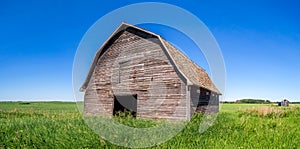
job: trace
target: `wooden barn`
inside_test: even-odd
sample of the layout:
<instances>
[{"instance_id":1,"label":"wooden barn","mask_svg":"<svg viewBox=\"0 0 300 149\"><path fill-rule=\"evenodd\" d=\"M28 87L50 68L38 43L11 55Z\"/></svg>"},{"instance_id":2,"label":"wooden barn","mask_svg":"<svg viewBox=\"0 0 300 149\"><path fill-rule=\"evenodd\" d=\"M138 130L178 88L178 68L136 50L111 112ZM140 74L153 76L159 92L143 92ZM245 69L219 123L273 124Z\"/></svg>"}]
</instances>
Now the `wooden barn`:
<instances>
[{"instance_id":1,"label":"wooden barn","mask_svg":"<svg viewBox=\"0 0 300 149\"><path fill-rule=\"evenodd\" d=\"M134 116L142 118L182 120L189 120L195 112L219 112L219 97L221 93L215 86L205 71L181 52L165 40L160 36L151 32L123 22L105 42L96 53L86 79L80 90L85 93L84 98L84 113L88 115L104 115L111 116L121 111L130 111Z\"/></svg>"}]
</instances>

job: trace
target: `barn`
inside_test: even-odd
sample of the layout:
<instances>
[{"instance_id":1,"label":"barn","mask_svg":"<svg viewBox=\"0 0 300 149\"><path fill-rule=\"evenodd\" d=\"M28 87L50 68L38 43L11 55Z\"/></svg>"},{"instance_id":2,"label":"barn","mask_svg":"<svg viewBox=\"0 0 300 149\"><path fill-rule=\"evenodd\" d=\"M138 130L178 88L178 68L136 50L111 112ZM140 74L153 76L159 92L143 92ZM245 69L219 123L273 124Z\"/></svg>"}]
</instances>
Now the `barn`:
<instances>
[{"instance_id":1,"label":"barn","mask_svg":"<svg viewBox=\"0 0 300 149\"><path fill-rule=\"evenodd\" d=\"M84 93L84 113L87 115L100 115L111 116L116 114L120 111L128 111L134 116L140 118L160 119L183 120L189 120L195 112L219 112L219 97L221 94L205 71L180 51L160 36L156 34L133 25L122 23L112 34L97 51L94 58L86 78L80 90Z\"/></svg>"}]
</instances>

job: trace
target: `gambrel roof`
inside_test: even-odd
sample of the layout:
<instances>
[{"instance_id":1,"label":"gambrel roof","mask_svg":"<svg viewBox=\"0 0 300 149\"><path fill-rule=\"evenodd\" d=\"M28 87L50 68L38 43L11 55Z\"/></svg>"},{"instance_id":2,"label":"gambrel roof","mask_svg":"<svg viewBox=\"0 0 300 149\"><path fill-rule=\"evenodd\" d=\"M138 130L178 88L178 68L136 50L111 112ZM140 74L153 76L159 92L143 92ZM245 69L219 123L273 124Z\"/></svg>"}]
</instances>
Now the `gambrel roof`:
<instances>
[{"instance_id":1,"label":"gambrel roof","mask_svg":"<svg viewBox=\"0 0 300 149\"><path fill-rule=\"evenodd\" d=\"M215 86L204 69L203 69L191 60L185 55L165 40L160 36L156 34L138 27L126 23L122 23L113 33L104 43L96 53L91 66L89 70L88 74L81 88L81 91L84 91L87 87L90 80L92 76L98 60L102 55L104 53L104 49L108 48L117 38L117 34L119 34L123 31L129 29L129 28L137 30L146 34L148 36L146 37L158 38L162 46L164 51L172 64L173 64L176 71L180 75L184 78L187 85L195 85L209 90L218 94L222 94L220 92Z\"/></svg>"}]
</instances>

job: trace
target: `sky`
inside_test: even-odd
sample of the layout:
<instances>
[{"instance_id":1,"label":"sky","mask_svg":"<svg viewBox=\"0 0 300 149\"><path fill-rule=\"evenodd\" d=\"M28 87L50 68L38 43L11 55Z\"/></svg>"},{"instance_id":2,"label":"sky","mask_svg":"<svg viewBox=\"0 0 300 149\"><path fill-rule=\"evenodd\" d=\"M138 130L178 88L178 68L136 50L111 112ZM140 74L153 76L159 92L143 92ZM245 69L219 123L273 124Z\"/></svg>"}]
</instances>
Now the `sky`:
<instances>
[{"instance_id":1,"label":"sky","mask_svg":"<svg viewBox=\"0 0 300 149\"><path fill-rule=\"evenodd\" d=\"M243 1L237 0L218 1L214 0L162 0L152 2L160 2L173 4L189 11L198 17L210 30L218 43L223 55L226 69L226 81L225 100L231 101L246 98L265 99L273 101L278 101L285 98L294 101L300 101L299 91L300 87L300 65L299 61L300 51L300 2L293 0L274 0L270 1L262 0ZM82 38L88 29L100 18L109 12L126 5L145 1L136 0L86 1L35 0L21 1L0 1L0 95L0 101L53 101L57 100L74 101L74 96L72 82L72 68L76 50ZM148 27L144 24L144 27L154 32L159 32L164 38L169 34L159 27ZM189 56L191 52L187 50L185 53Z\"/></svg>"}]
</instances>

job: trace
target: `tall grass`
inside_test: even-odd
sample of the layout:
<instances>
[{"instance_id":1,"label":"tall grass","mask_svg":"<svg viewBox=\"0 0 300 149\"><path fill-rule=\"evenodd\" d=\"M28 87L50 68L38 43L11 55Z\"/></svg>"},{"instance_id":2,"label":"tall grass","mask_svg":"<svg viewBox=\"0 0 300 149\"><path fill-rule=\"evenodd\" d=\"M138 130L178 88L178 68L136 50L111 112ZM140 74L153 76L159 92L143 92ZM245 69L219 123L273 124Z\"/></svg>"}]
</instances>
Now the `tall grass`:
<instances>
[{"instance_id":1,"label":"tall grass","mask_svg":"<svg viewBox=\"0 0 300 149\"><path fill-rule=\"evenodd\" d=\"M239 113L242 114L247 114L260 117L267 117L271 118L282 117L296 117L300 116L299 110L300 112L300 107L296 107L294 106L290 107L286 107L268 106L261 106L263 107L253 108L247 108L243 110L239 110Z\"/></svg>"}]
</instances>

